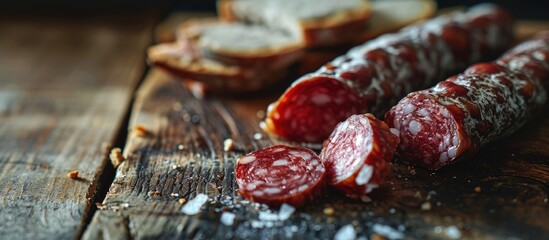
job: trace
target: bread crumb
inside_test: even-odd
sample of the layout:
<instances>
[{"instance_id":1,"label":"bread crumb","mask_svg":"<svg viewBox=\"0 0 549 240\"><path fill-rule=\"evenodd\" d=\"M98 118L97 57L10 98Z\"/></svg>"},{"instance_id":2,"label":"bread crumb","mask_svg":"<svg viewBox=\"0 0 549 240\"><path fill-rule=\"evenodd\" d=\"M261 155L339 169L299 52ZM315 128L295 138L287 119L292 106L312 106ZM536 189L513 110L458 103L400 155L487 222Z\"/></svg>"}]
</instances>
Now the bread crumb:
<instances>
[{"instance_id":1,"label":"bread crumb","mask_svg":"<svg viewBox=\"0 0 549 240\"><path fill-rule=\"evenodd\" d=\"M182 205L186 203L186 199L185 198L181 198L177 201L180 202L178 203Z\"/></svg>"},{"instance_id":2,"label":"bread crumb","mask_svg":"<svg viewBox=\"0 0 549 240\"><path fill-rule=\"evenodd\" d=\"M110 153L109 157L114 168L117 168L125 159L120 148L113 148Z\"/></svg>"},{"instance_id":3,"label":"bread crumb","mask_svg":"<svg viewBox=\"0 0 549 240\"><path fill-rule=\"evenodd\" d=\"M75 170L76 171L72 171L67 174L68 177L72 179L78 179L79 172Z\"/></svg>"},{"instance_id":4,"label":"bread crumb","mask_svg":"<svg viewBox=\"0 0 549 240\"><path fill-rule=\"evenodd\" d=\"M371 239L374 240L385 240L387 239L382 236L378 234L375 233L371 235Z\"/></svg>"},{"instance_id":5,"label":"bread crumb","mask_svg":"<svg viewBox=\"0 0 549 240\"><path fill-rule=\"evenodd\" d=\"M431 204L430 202L426 202L422 204L421 207L422 210L427 210L425 211L430 210L431 210Z\"/></svg>"},{"instance_id":6,"label":"bread crumb","mask_svg":"<svg viewBox=\"0 0 549 240\"><path fill-rule=\"evenodd\" d=\"M106 204L100 203L101 202L96 202L95 204L98 210L102 210L107 209L107 208Z\"/></svg>"},{"instance_id":7,"label":"bread crumb","mask_svg":"<svg viewBox=\"0 0 549 240\"><path fill-rule=\"evenodd\" d=\"M136 136L141 137L148 137L152 135L150 131L145 127L142 125L136 125L133 130L133 132Z\"/></svg>"},{"instance_id":8,"label":"bread crumb","mask_svg":"<svg viewBox=\"0 0 549 240\"><path fill-rule=\"evenodd\" d=\"M328 216L332 216L333 215L335 211L334 208L331 207L327 207L323 209L323 213Z\"/></svg>"},{"instance_id":9,"label":"bread crumb","mask_svg":"<svg viewBox=\"0 0 549 240\"><path fill-rule=\"evenodd\" d=\"M413 175L417 174L416 173L416 168L415 170L414 168L410 170L410 173Z\"/></svg>"},{"instance_id":10,"label":"bread crumb","mask_svg":"<svg viewBox=\"0 0 549 240\"><path fill-rule=\"evenodd\" d=\"M203 99L207 93L208 92L207 87L206 85L200 82L191 81L187 81L183 84L191 91L191 94L197 99Z\"/></svg>"},{"instance_id":11,"label":"bread crumb","mask_svg":"<svg viewBox=\"0 0 549 240\"><path fill-rule=\"evenodd\" d=\"M232 151L234 148L234 141L230 138L228 138L224 140L224 151L229 152L227 151Z\"/></svg>"},{"instance_id":12,"label":"bread crumb","mask_svg":"<svg viewBox=\"0 0 549 240\"><path fill-rule=\"evenodd\" d=\"M154 196L160 196L160 192L158 191L154 191L149 193L151 194L149 195Z\"/></svg>"},{"instance_id":13,"label":"bread crumb","mask_svg":"<svg viewBox=\"0 0 549 240\"><path fill-rule=\"evenodd\" d=\"M474 188L474 191L478 193L481 192L481 188L482 187L478 186Z\"/></svg>"}]
</instances>

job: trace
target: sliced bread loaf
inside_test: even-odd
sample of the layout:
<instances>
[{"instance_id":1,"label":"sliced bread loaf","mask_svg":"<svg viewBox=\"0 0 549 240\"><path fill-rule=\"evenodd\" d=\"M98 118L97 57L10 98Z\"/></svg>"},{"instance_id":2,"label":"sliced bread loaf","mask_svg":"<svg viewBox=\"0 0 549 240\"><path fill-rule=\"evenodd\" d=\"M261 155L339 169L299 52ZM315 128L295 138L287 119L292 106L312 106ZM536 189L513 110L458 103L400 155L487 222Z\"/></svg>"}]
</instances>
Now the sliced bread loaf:
<instances>
[{"instance_id":1,"label":"sliced bread loaf","mask_svg":"<svg viewBox=\"0 0 549 240\"><path fill-rule=\"evenodd\" d=\"M149 60L152 64L168 71L179 78L205 83L210 91L219 92L248 92L266 88L283 78L289 66L298 61L303 60L305 68L317 69L318 65L334 57L322 61L318 61L318 54L310 53L303 59L304 47L347 42L358 43L383 33L397 29L415 21L429 17L433 14L436 7L433 0L410 0L372 1L373 17L369 20L351 16L371 7L367 2L360 0L346 0L330 3L325 0L270 0L220 0L220 14L226 19L246 22L227 22L212 18L193 19L185 22L177 29L177 42L167 43L150 47L148 53ZM227 10L223 13L222 8L234 8L236 2L249 4L267 12L270 18L262 19L260 12L240 15L250 19L230 17L237 12ZM349 19L356 19L356 30L350 30ZM290 4L269 10L269 6L276 6L281 3ZM276 11L288 13L276 18ZM358 3L358 8L348 9ZM320 6L309 9L309 5ZM304 41L304 36L308 36L308 42ZM315 61L308 60L315 57ZM240 10L247 13L245 9Z\"/></svg>"},{"instance_id":2,"label":"sliced bread loaf","mask_svg":"<svg viewBox=\"0 0 549 240\"><path fill-rule=\"evenodd\" d=\"M218 3L218 13L220 18L225 20L257 23L284 30L303 39L307 46L323 46L334 45L351 41L355 39L358 33L366 31L366 23L371 13L371 8L368 0L253 0L220 0Z\"/></svg>"},{"instance_id":3,"label":"sliced bread loaf","mask_svg":"<svg viewBox=\"0 0 549 240\"><path fill-rule=\"evenodd\" d=\"M263 26L221 22L214 19L201 19L197 20L191 20L182 24L178 31L178 41L171 43L165 43L151 47L148 51L149 61L154 65L165 69L181 78L201 81L205 83L211 91L245 92L258 90L272 84L286 74L286 68L300 59L303 54L303 45L301 41L281 31L273 30Z\"/></svg>"},{"instance_id":4,"label":"sliced bread loaf","mask_svg":"<svg viewBox=\"0 0 549 240\"><path fill-rule=\"evenodd\" d=\"M361 38L357 39L357 44L388 32L397 30L412 23L431 17L435 14L437 6L434 0L374 0L372 3L372 8L373 14L367 23L367 30Z\"/></svg>"},{"instance_id":5,"label":"sliced bread loaf","mask_svg":"<svg viewBox=\"0 0 549 240\"><path fill-rule=\"evenodd\" d=\"M287 33L277 29L272 29L266 26L223 22L213 18L201 19L190 20L182 24L177 31L177 39L187 39L202 57L219 61L226 64L233 64L246 67L250 66L263 67L271 69L277 69L285 67L299 59L303 54L303 44L300 39Z\"/></svg>"}]
</instances>

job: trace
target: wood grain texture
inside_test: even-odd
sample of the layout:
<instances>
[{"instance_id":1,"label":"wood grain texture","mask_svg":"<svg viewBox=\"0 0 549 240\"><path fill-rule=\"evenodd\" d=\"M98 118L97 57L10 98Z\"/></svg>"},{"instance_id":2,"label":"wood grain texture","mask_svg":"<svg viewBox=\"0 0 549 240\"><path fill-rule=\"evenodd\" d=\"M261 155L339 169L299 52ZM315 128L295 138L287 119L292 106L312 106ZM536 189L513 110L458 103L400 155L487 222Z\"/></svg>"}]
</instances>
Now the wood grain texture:
<instances>
[{"instance_id":1,"label":"wood grain texture","mask_svg":"<svg viewBox=\"0 0 549 240\"><path fill-rule=\"evenodd\" d=\"M379 229L387 226L409 239L451 239L455 237L454 226L464 238L498 239L510 237L525 239L537 239L549 236L548 220L549 170L549 114L544 114L516 134L487 148L474 160L456 164L435 173L410 166L398 161L393 163L394 171L386 185L373 193L372 202L366 203L349 200L334 191L328 192L325 197L300 209L287 221L267 223L259 220L258 215L266 207L248 203L237 195L233 171L236 159L247 152L272 144L273 140L263 135L257 126L264 109L272 97L253 100L235 100L212 98L198 99L176 82L160 72L152 71L139 91L134 107L130 126L142 125L152 133L146 137L129 134L125 152L129 159L119 167L116 178L104 202L104 209L97 212L83 239L132 239L167 238L201 239L330 238L344 225L352 224L360 236L388 235ZM181 212L180 198L191 199L199 193L207 194L210 199L196 216L187 216ZM236 213L235 223L229 226L220 223L222 211ZM227 138L234 139L236 148L232 151L223 151L223 141ZM323 213L324 208L334 208L334 214L329 216Z\"/></svg>"},{"instance_id":2,"label":"wood grain texture","mask_svg":"<svg viewBox=\"0 0 549 240\"><path fill-rule=\"evenodd\" d=\"M151 40L153 21L151 13L129 16L88 16L47 18L38 16L4 16L0 18L0 233L1 239L76 239L85 227L86 219L95 198L102 172L108 162L106 157L123 121L134 90L144 71L144 50ZM75 180L68 178L67 173L78 169L80 178Z\"/></svg>"},{"instance_id":3,"label":"wood grain texture","mask_svg":"<svg viewBox=\"0 0 549 240\"><path fill-rule=\"evenodd\" d=\"M181 205L177 202L180 198L191 199L198 193L207 193L211 198L222 196L236 197L233 171L235 158L248 151L269 145L268 139L256 140L249 137L260 131L257 125L238 117L223 101L216 99L197 99L179 83L156 71L152 71L144 84L137 93L137 97L132 114L130 126L143 125L151 134L147 136L138 136L130 131L124 154L129 158L120 165L115 179L104 203L106 209L98 212L85 234L84 239L110 238L112 232L127 231L131 238L186 237L193 233L197 234L197 227L201 226L195 216L186 216L180 212ZM223 141L227 138L235 139L237 152L223 152ZM224 230L220 229L216 234L224 234ZM210 216L213 223L215 215ZM213 205L210 209L213 214Z\"/></svg>"}]
</instances>

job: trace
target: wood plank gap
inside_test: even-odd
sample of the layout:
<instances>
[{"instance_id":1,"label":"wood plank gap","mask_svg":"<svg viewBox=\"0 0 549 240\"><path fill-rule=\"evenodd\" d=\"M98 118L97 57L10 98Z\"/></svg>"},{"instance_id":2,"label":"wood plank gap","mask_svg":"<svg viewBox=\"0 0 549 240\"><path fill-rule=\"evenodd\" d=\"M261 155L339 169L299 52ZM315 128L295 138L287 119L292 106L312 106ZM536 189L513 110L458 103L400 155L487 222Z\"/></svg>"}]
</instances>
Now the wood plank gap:
<instances>
[{"instance_id":1,"label":"wood plank gap","mask_svg":"<svg viewBox=\"0 0 549 240\"><path fill-rule=\"evenodd\" d=\"M150 69L150 67L144 62L143 72L132 90L132 93L124 114L124 117L118 127L113 141L114 145L106 147L101 166L94 175L93 181L88 190L86 196L87 204L76 239L81 239L84 233L91 222L98 208L97 208L96 203L101 203L105 198L115 178L116 170L111 163L109 157L111 149L118 148L125 150L130 124L130 117L132 114L132 110L136 97L136 93L143 83ZM152 32L150 42L153 43L153 35ZM132 239L130 234L127 239ZM145 53L143 59L147 59ZM129 221L125 221L125 223L129 223Z\"/></svg>"}]
</instances>

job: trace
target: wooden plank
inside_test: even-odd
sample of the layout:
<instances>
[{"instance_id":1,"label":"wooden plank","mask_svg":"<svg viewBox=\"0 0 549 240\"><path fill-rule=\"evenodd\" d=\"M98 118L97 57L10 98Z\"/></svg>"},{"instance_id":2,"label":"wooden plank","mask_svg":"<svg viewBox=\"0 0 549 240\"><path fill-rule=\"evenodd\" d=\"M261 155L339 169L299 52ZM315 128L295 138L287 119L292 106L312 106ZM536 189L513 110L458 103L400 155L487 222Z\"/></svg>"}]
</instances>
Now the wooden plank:
<instances>
[{"instance_id":1,"label":"wooden plank","mask_svg":"<svg viewBox=\"0 0 549 240\"><path fill-rule=\"evenodd\" d=\"M108 166L107 155L116 138L124 120L133 92L145 69L143 51L152 38L153 15L147 14L64 17L18 16L3 16L0 21L0 237L4 239L60 239L77 238L83 231L98 195L97 190L105 176L102 171ZM76 180L68 178L67 173L78 169L80 178Z\"/></svg>"},{"instance_id":2,"label":"wooden plank","mask_svg":"<svg viewBox=\"0 0 549 240\"><path fill-rule=\"evenodd\" d=\"M512 238L529 239L549 238L549 226L545 223L549 216L548 200L549 194L549 111L538 117L518 133L485 149L473 160L456 164L436 172L431 172L395 161L393 173L385 186L375 191L369 204L346 199L336 192L328 192L325 197L300 209L284 222L268 222L259 220L258 213L266 211L264 207L249 203L237 195L233 170L236 159L247 152L272 144L274 140L262 134L258 124L268 104L281 94L276 91L256 99L239 100L213 97L197 98L177 82L155 69L147 77L143 86L139 89L132 113L130 127L143 126L149 135L130 133L124 153L129 158L118 168L116 177L105 199L103 209L98 211L84 235L84 239L157 239L232 239L294 238L298 239L333 238L337 230L348 224L353 225L358 235L369 237L403 234L407 239L451 239L456 237L490 239ZM210 198L197 215L189 216L181 212L180 198L191 199L200 193L207 194ZM223 210L237 215L233 225L224 225L220 220ZM235 141L235 150L223 151L223 141L228 138ZM333 215L323 213L325 209L334 209Z\"/></svg>"},{"instance_id":3,"label":"wooden plank","mask_svg":"<svg viewBox=\"0 0 549 240\"><path fill-rule=\"evenodd\" d=\"M221 193L225 196L235 197L234 177L232 173L235 158L241 154L270 144L268 139L256 140L249 137L260 131L257 125L244 121L239 121L235 114L221 99L197 99L177 82L156 71L152 71L143 86L139 89L133 111L130 126L143 126L152 134L143 138L130 132L124 154L129 158L120 165L115 179L104 203L106 210L98 212L84 236L85 239L110 238L112 233L127 232L133 238L179 237L188 235L187 231L196 231L195 227L190 227L186 224L196 225L192 217L185 216L179 212L181 205L177 202L181 198L190 199L198 193L208 193L213 197ZM234 138L238 151L230 152L223 152L223 141L227 138Z\"/></svg>"}]
</instances>

